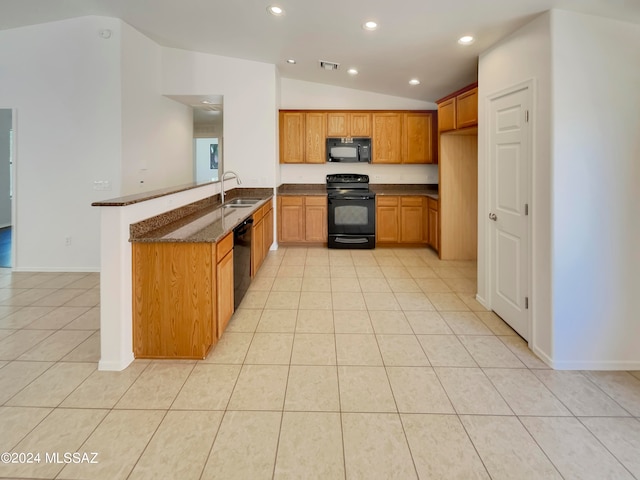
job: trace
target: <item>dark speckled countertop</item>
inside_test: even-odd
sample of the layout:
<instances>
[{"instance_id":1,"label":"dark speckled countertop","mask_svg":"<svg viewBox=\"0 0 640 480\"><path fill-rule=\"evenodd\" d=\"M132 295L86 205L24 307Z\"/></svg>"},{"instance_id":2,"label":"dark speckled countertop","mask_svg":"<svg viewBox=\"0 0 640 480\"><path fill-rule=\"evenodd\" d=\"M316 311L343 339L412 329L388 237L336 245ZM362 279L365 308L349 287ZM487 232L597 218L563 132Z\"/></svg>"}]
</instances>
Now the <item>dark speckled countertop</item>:
<instances>
[{"instance_id":1,"label":"dark speckled countertop","mask_svg":"<svg viewBox=\"0 0 640 480\"><path fill-rule=\"evenodd\" d=\"M370 189L378 195L414 195L427 196L438 200L438 184L369 184ZM283 184L278 187L278 195L326 195L326 184Z\"/></svg>"},{"instance_id":2,"label":"dark speckled countertop","mask_svg":"<svg viewBox=\"0 0 640 480\"><path fill-rule=\"evenodd\" d=\"M139 222L130 226L130 241L142 243L173 242L200 243L214 243L220 240L237 226L252 215L273 197L273 189L235 189L227 193L227 200L240 197L261 199L256 204L240 207L223 208L220 203L218 195L194 203Z\"/></svg>"}]
</instances>

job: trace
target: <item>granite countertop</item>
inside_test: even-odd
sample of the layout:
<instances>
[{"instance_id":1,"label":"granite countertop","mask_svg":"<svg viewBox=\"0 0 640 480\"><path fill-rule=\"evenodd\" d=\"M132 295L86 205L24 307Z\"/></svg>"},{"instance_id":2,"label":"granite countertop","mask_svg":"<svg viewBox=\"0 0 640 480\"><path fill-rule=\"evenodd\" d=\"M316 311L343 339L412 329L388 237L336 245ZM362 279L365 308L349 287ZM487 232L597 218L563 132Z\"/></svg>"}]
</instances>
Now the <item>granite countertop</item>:
<instances>
[{"instance_id":1,"label":"granite countertop","mask_svg":"<svg viewBox=\"0 0 640 480\"><path fill-rule=\"evenodd\" d=\"M223 208L216 196L151 218L130 226L130 242L141 243L175 242L196 243L213 243L217 242L252 215L273 197L272 189L251 189L249 192L239 193L234 189L235 195L227 195L227 200L240 197L249 198L257 198L261 200L253 205L238 207ZM258 190L267 190L271 193L260 192Z\"/></svg>"},{"instance_id":2,"label":"granite countertop","mask_svg":"<svg viewBox=\"0 0 640 480\"><path fill-rule=\"evenodd\" d=\"M438 200L438 184L372 184L370 183L368 187L378 195L414 195L427 196ZM326 184L283 184L278 187L278 195L326 195Z\"/></svg>"}]
</instances>

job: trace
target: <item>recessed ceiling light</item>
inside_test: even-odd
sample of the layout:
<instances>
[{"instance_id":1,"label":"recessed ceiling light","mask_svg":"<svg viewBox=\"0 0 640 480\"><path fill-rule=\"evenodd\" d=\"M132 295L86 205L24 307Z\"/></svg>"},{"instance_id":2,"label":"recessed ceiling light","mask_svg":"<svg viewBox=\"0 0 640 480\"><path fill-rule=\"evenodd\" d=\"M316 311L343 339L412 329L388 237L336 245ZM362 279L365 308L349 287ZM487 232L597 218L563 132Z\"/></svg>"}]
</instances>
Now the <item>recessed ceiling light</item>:
<instances>
[{"instance_id":1,"label":"recessed ceiling light","mask_svg":"<svg viewBox=\"0 0 640 480\"><path fill-rule=\"evenodd\" d=\"M474 37L469 35L466 35L459 38L458 43L462 45L469 45L475 42L475 38Z\"/></svg>"},{"instance_id":2,"label":"recessed ceiling light","mask_svg":"<svg viewBox=\"0 0 640 480\"><path fill-rule=\"evenodd\" d=\"M289 64L295 64L297 63L295 59L288 59L285 61Z\"/></svg>"},{"instance_id":3,"label":"recessed ceiling light","mask_svg":"<svg viewBox=\"0 0 640 480\"><path fill-rule=\"evenodd\" d=\"M363 28L366 30L372 31L377 29L378 28L378 24L374 21L368 21L363 24Z\"/></svg>"},{"instance_id":4,"label":"recessed ceiling light","mask_svg":"<svg viewBox=\"0 0 640 480\"><path fill-rule=\"evenodd\" d=\"M346 71L351 75L356 75L358 74L358 70L354 68L350 68L350 69Z\"/></svg>"},{"instance_id":5,"label":"recessed ceiling light","mask_svg":"<svg viewBox=\"0 0 640 480\"><path fill-rule=\"evenodd\" d=\"M277 16L282 16L286 13L285 12L281 7L275 5L271 5L267 7L267 11L272 15Z\"/></svg>"},{"instance_id":6,"label":"recessed ceiling light","mask_svg":"<svg viewBox=\"0 0 640 480\"><path fill-rule=\"evenodd\" d=\"M409 82L410 85L419 85L421 82L417 79L411 79Z\"/></svg>"},{"instance_id":7,"label":"recessed ceiling light","mask_svg":"<svg viewBox=\"0 0 640 480\"><path fill-rule=\"evenodd\" d=\"M205 100L207 99L203 100L202 99L201 103L207 105L213 104L213 102L209 100Z\"/></svg>"}]
</instances>

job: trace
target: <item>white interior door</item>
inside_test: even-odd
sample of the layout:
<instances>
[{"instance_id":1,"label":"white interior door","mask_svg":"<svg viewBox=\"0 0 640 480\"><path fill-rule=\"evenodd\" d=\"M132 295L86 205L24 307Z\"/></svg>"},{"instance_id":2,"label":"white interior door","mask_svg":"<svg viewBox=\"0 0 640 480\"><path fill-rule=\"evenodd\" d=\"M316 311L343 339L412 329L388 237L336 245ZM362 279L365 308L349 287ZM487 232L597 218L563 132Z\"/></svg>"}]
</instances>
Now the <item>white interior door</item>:
<instances>
[{"instance_id":1,"label":"white interior door","mask_svg":"<svg viewBox=\"0 0 640 480\"><path fill-rule=\"evenodd\" d=\"M523 87L491 99L489 136L490 154L490 177L489 230L491 237L491 308L527 341L529 337L530 325L528 312L529 248L528 193L530 160L528 111L530 88Z\"/></svg>"}]
</instances>

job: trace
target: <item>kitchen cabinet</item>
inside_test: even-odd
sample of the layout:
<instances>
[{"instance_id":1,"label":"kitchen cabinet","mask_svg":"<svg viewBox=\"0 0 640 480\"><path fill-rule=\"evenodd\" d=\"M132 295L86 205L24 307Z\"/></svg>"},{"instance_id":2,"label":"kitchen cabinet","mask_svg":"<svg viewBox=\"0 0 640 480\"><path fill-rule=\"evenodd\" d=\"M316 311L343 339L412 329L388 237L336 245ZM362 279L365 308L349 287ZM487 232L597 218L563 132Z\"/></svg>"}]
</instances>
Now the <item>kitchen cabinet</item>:
<instances>
[{"instance_id":1,"label":"kitchen cabinet","mask_svg":"<svg viewBox=\"0 0 640 480\"><path fill-rule=\"evenodd\" d=\"M280 112L280 126L279 130L280 136L280 163L304 163L305 159L305 116L303 112Z\"/></svg>"},{"instance_id":2,"label":"kitchen cabinet","mask_svg":"<svg viewBox=\"0 0 640 480\"><path fill-rule=\"evenodd\" d=\"M376 200L376 244L407 244L418 245L427 243L427 236L426 211L425 207L426 203L425 197L419 196L399 196L377 195Z\"/></svg>"},{"instance_id":3,"label":"kitchen cabinet","mask_svg":"<svg viewBox=\"0 0 640 480\"><path fill-rule=\"evenodd\" d=\"M373 156L372 163L400 164L402 160L402 128L403 118L402 113L396 112L387 112L385 113L377 112L372 114L373 127L372 138L372 151Z\"/></svg>"},{"instance_id":4,"label":"kitchen cabinet","mask_svg":"<svg viewBox=\"0 0 640 480\"><path fill-rule=\"evenodd\" d=\"M438 132L444 132L477 126L478 120L478 95L477 84L473 84L437 101L438 107Z\"/></svg>"},{"instance_id":5,"label":"kitchen cabinet","mask_svg":"<svg viewBox=\"0 0 640 480\"><path fill-rule=\"evenodd\" d=\"M409 164L422 164L437 163L437 144L435 141L435 121L434 117L431 113L417 112L409 112L404 114L403 123L403 148L402 163Z\"/></svg>"},{"instance_id":6,"label":"kitchen cabinet","mask_svg":"<svg viewBox=\"0 0 640 480\"><path fill-rule=\"evenodd\" d=\"M326 112L280 111L280 163L325 163L326 159L325 153L326 135Z\"/></svg>"},{"instance_id":7,"label":"kitchen cabinet","mask_svg":"<svg viewBox=\"0 0 640 480\"><path fill-rule=\"evenodd\" d=\"M256 275L263 263L273 242L273 217L272 200L270 200L256 211L253 216L252 236L251 257L251 278Z\"/></svg>"},{"instance_id":8,"label":"kitchen cabinet","mask_svg":"<svg viewBox=\"0 0 640 480\"><path fill-rule=\"evenodd\" d=\"M217 305L216 334L218 340L221 337L226 327L234 312L234 256L233 248L234 244L233 231L224 237L221 241L215 244L217 261L216 266L216 295Z\"/></svg>"},{"instance_id":9,"label":"kitchen cabinet","mask_svg":"<svg viewBox=\"0 0 640 480\"><path fill-rule=\"evenodd\" d=\"M215 245L207 243L136 243L132 243L133 269L133 349L135 358L205 358L210 348L217 340L216 327L216 277Z\"/></svg>"},{"instance_id":10,"label":"kitchen cabinet","mask_svg":"<svg viewBox=\"0 0 640 480\"><path fill-rule=\"evenodd\" d=\"M326 244L328 239L327 228L327 204L326 196L322 195L315 196L291 195L278 196L278 239L281 244L311 243L318 244Z\"/></svg>"},{"instance_id":11,"label":"kitchen cabinet","mask_svg":"<svg viewBox=\"0 0 640 480\"><path fill-rule=\"evenodd\" d=\"M428 198L427 203L428 207L427 218L428 245L438 252L439 249L439 236L438 205L438 200L432 198Z\"/></svg>"},{"instance_id":12,"label":"kitchen cabinet","mask_svg":"<svg viewBox=\"0 0 640 480\"><path fill-rule=\"evenodd\" d=\"M327 113L327 137L371 137L371 112L352 112L332 111Z\"/></svg>"}]
</instances>

